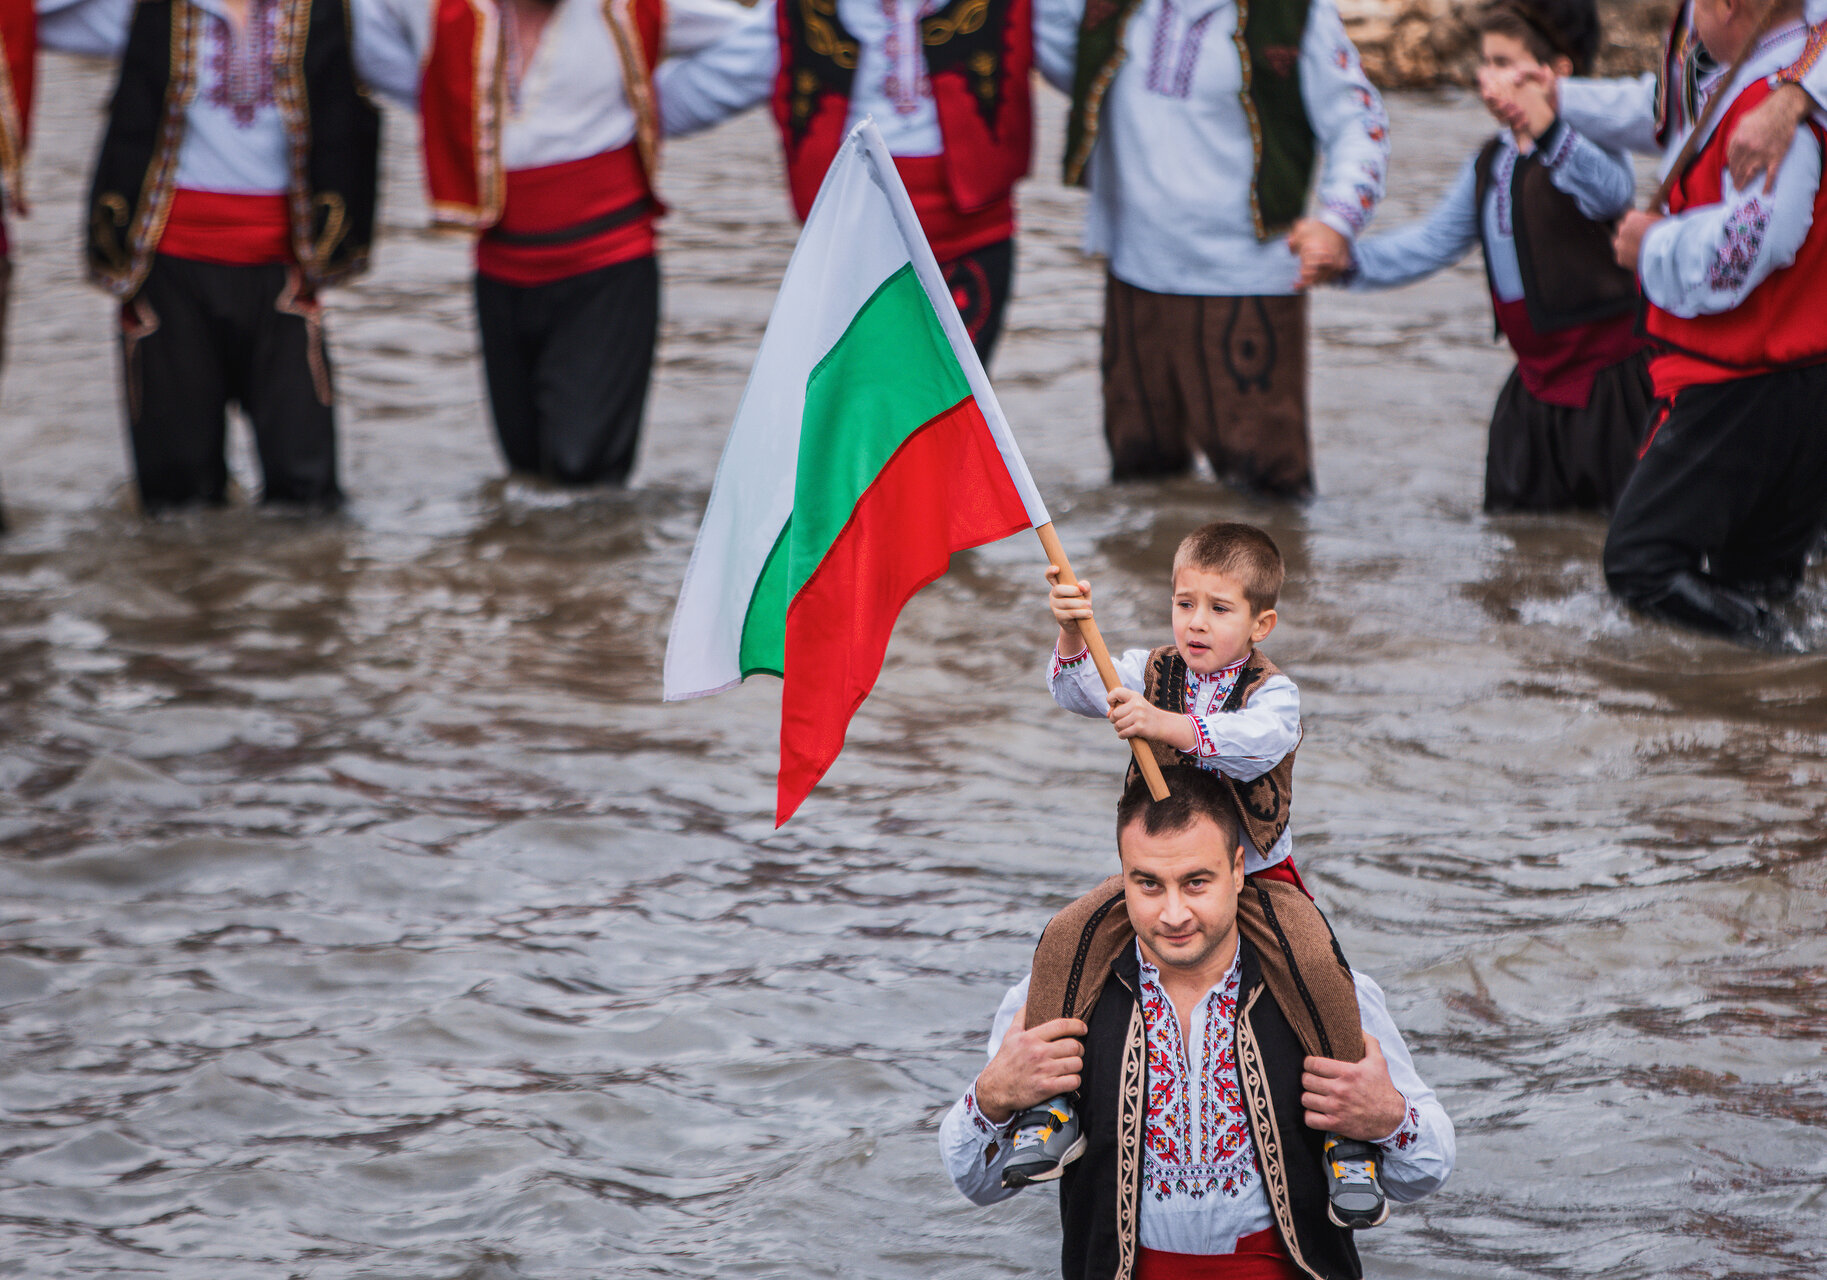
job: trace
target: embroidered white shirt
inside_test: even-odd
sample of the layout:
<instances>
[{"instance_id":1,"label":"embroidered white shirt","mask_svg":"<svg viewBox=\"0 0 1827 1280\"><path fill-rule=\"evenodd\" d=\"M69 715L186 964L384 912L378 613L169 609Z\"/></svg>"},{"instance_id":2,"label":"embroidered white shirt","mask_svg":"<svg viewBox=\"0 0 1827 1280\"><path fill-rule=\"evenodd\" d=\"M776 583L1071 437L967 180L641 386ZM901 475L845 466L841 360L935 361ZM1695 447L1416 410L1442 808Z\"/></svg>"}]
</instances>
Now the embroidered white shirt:
<instances>
[{"instance_id":1,"label":"embroidered white shirt","mask_svg":"<svg viewBox=\"0 0 1827 1280\"><path fill-rule=\"evenodd\" d=\"M509 98L502 124L502 163L511 172L582 159L626 146L635 138L636 118L628 99L621 57L600 0L558 0ZM423 0L351 0L359 31L366 33L373 48L367 62L373 88L409 107L417 103L422 62L429 52L433 6ZM749 19L748 10L730 0L668 0L663 50L667 58L688 58L719 42ZM506 42L517 40L519 32L505 6L501 14Z\"/></svg>"},{"instance_id":2,"label":"embroidered white shirt","mask_svg":"<svg viewBox=\"0 0 1827 1280\"><path fill-rule=\"evenodd\" d=\"M1091 194L1085 230L1085 251L1108 256L1111 274L1133 286L1160 293L1213 296L1293 293L1299 265L1281 236L1258 242L1250 213L1248 178L1255 166L1251 126L1241 99L1243 67L1235 38L1239 12L1234 0L1141 0L1123 31L1125 59L1110 82L1089 167ZM1364 228L1383 194L1388 152L1388 121L1380 97L1364 75L1333 0L1313 0L1298 57L1303 101L1324 158L1316 187L1317 216L1351 240ZM1036 59L1047 80L1069 92L1084 0L1036 0Z\"/></svg>"},{"instance_id":3,"label":"embroidered white shirt","mask_svg":"<svg viewBox=\"0 0 1827 1280\"><path fill-rule=\"evenodd\" d=\"M1248 783L1270 771L1300 743L1299 692L1292 680L1278 673L1259 685L1246 705L1233 712L1222 710L1244 664L1240 662L1222 671L1205 676L1188 670L1185 711L1193 723L1199 741L1195 755L1200 766ZM1105 689L1086 651L1062 659L1055 649L1048 670L1048 688L1059 706L1081 716L1103 718L1108 710ZM1247 874L1260 871L1292 856L1292 822L1268 851L1258 850L1246 831L1243 836ZM1113 662L1122 686L1142 692L1150 650L1136 649L1125 652Z\"/></svg>"},{"instance_id":4,"label":"embroidered white shirt","mask_svg":"<svg viewBox=\"0 0 1827 1280\"><path fill-rule=\"evenodd\" d=\"M943 0L837 0L838 17L860 45L846 128L872 115L893 156L917 157L942 154L943 141L918 26L919 20L943 6ZM663 131L670 137L704 130L768 99L781 65L775 0L759 0L743 21L703 55L664 65L657 76Z\"/></svg>"},{"instance_id":5,"label":"embroidered white shirt","mask_svg":"<svg viewBox=\"0 0 1827 1280\"><path fill-rule=\"evenodd\" d=\"M1639 251L1639 276L1646 298L1665 311L1686 318L1732 310L1773 273L1792 264L1811 228L1816 195L1822 178L1822 149L1811 129L1798 129L1771 193L1760 174L1745 191L1739 191L1728 173L1723 175L1721 201L1692 208L1657 223L1644 234ZM1767 35L1730 86L1722 69L1702 80L1698 87L1702 105L1717 93L1735 94L1794 61L1805 45L1808 30L1798 22ZM1664 169L1671 165L1685 138L1673 138L1665 156Z\"/></svg>"},{"instance_id":6,"label":"embroidered white shirt","mask_svg":"<svg viewBox=\"0 0 1827 1280\"><path fill-rule=\"evenodd\" d=\"M1139 1240L1144 1247L1180 1253L1221 1254L1234 1251L1237 1239L1273 1225L1238 1087L1233 1043L1240 972L1237 962L1196 1008L1186 1042L1182 1044L1176 1014L1144 957L1140 992L1148 1036L1148 1109L1145 1123L1143 1192L1140 1199ZM1421 1199L1444 1183L1455 1162L1454 1126L1431 1088L1420 1078L1379 986L1369 977L1354 973L1362 1026L1379 1041L1393 1083L1408 1102L1403 1123L1382 1141L1381 1180L1390 1199L1404 1203ZM944 1166L957 1189L974 1203L989 1206L1016 1194L1000 1185L1009 1147L1003 1130L982 1118L972 1088L954 1103L941 1125L939 1139ZM1027 978L1006 993L990 1029L990 1058L1027 999Z\"/></svg>"}]
</instances>

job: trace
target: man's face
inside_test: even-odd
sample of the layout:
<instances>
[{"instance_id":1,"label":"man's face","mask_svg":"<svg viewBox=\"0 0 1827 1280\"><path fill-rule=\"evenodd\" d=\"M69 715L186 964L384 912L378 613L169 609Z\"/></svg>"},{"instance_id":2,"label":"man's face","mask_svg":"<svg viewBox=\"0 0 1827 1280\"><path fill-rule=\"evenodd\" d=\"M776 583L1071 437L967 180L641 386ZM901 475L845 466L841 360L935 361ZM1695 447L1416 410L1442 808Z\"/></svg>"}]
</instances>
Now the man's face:
<instances>
[{"instance_id":1,"label":"man's face","mask_svg":"<svg viewBox=\"0 0 1827 1280\"><path fill-rule=\"evenodd\" d=\"M1274 608L1255 613L1244 594L1241 582L1229 575L1184 565L1174 570L1172 620L1175 645L1191 670L1205 676L1224 669L1240 660L1275 627L1276 615Z\"/></svg>"},{"instance_id":2,"label":"man's face","mask_svg":"<svg viewBox=\"0 0 1827 1280\"><path fill-rule=\"evenodd\" d=\"M1150 836L1140 821L1133 822L1120 833L1119 845L1129 917L1151 962L1162 969L1196 970L1216 957L1228 963L1235 947L1237 901L1244 877L1242 844L1230 840L1214 821L1202 816L1185 830Z\"/></svg>"}]
</instances>

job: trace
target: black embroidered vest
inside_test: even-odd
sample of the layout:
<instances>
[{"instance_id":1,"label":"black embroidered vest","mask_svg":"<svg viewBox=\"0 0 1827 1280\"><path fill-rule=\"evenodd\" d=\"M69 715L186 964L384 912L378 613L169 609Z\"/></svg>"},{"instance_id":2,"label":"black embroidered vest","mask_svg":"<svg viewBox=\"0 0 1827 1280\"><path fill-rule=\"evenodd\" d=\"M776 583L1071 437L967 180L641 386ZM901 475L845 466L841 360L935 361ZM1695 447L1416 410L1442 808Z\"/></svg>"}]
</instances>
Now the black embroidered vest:
<instances>
[{"instance_id":1,"label":"black embroidered vest","mask_svg":"<svg viewBox=\"0 0 1827 1280\"><path fill-rule=\"evenodd\" d=\"M279 0L273 90L289 141L289 207L294 255L312 285L332 284L365 270L372 240L377 198L380 114L356 83L345 0ZM122 299L133 297L144 282L169 212L188 107L197 92L203 36L211 16L185 0L138 0L90 193L85 257L92 280Z\"/></svg>"},{"instance_id":2,"label":"black embroidered vest","mask_svg":"<svg viewBox=\"0 0 1827 1280\"><path fill-rule=\"evenodd\" d=\"M1138 1000L1139 966L1134 946L1122 950L1089 1017L1078 1106L1088 1148L1059 1180L1064 1280L1132 1280L1139 1242L1144 1134L1148 1093L1146 1029ZM1276 1228L1296 1265L1316 1280L1358 1280L1362 1273L1352 1234L1329 1221L1322 1135L1304 1125L1299 1086L1305 1051L1264 984L1254 950L1240 938L1242 957L1235 1043L1239 1087Z\"/></svg>"},{"instance_id":3,"label":"black embroidered vest","mask_svg":"<svg viewBox=\"0 0 1827 1280\"><path fill-rule=\"evenodd\" d=\"M1552 184L1551 171L1540 160L1538 151L1517 157L1508 193L1514 242L1530 325L1541 334L1634 313L1639 297L1635 274L1618 265L1612 243L1617 221L1595 222L1582 214L1575 199ZM1475 202L1481 230L1486 197L1491 188L1496 159L1503 142L1495 137L1480 152L1475 163ZM1491 281L1488 249L1485 254L1488 285Z\"/></svg>"},{"instance_id":4,"label":"black embroidered vest","mask_svg":"<svg viewBox=\"0 0 1827 1280\"><path fill-rule=\"evenodd\" d=\"M1297 745L1269 772L1247 783L1223 774L1218 775L1229 790L1248 835L1260 854L1267 856L1289 824L1292 798L1292 778ZM1177 714L1184 714L1188 667L1172 645L1159 647L1150 654L1144 674L1144 695L1153 705ZM1252 650L1221 710L1231 713L1246 705L1251 695L1269 678L1281 673L1260 651ZM1161 766L1179 764L1198 765L1197 757L1157 743L1150 743ZM1133 760L1126 784L1138 774Z\"/></svg>"}]
</instances>

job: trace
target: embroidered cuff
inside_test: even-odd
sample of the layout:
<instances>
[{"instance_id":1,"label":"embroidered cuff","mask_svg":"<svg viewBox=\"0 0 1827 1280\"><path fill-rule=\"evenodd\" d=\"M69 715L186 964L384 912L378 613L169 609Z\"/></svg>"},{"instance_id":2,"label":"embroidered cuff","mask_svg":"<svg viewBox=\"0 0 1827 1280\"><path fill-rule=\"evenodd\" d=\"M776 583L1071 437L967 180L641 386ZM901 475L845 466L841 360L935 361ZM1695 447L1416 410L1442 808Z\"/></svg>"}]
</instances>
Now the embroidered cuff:
<instances>
[{"instance_id":1,"label":"embroidered cuff","mask_svg":"<svg viewBox=\"0 0 1827 1280\"><path fill-rule=\"evenodd\" d=\"M1187 717L1194 727L1196 739L1195 754L1202 759L1213 757L1219 753L1219 746L1212 736L1204 717L1189 713Z\"/></svg>"},{"instance_id":2,"label":"embroidered cuff","mask_svg":"<svg viewBox=\"0 0 1827 1280\"><path fill-rule=\"evenodd\" d=\"M1397 1151L1405 1151L1417 1144L1420 1138L1420 1119L1417 1109L1404 1098L1406 1106L1405 1116L1402 1122L1393 1133L1376 1144L1387 1149Z\"/></svg>"},{"instance_id":3,"label":"embroidered cuff","mask_svg":"<svg viewBox=\"0 0 1827 1280\"><path fill-rule=\"evenodd\" d=\"M1075 654L1068 657L1060 656L1057 642L1052 655L1049 674L1050 681L1057 677L1063 672L1079 666L1089 657L1088 645L1082 648Z\"/></svg>"},{"instance_id":4,"label":"embroidered cuff","mask_svg":"<svg viewBox=\"0 0 1827 1280\"><path fill-rule=\"evenodd\" d=\"M1827 21L1810 28L1803 52L1793 64L1780 70L1776 76L1778 82L1800 84L1820 61L1827 48Z\"/></svg>"},{"instance_id":5,"label":"embroidered cuff","mask_svg":"<svg viewBox=\"0 0 1827 1280\"><path fill-rule=\"evenodd\" d=\"M1318 213L1317 220L1330 227L1350 241L1354 241L1368 220L1369 212L1342 201L1326 200Z\"/></svg>"},{"instance_id":6,"label":"embroidered cuff","mask_svg":"<svg viewBox=\"0 0 1827 1280\"><path fill-rule=\"evenodd\" d=\"M964 1096L963 1101L966 1113L970 1119L973 1132L982 1140L992 1140L1000 1134L1002 1127L992 1124L982 1114L975 1098L975 1083L973 1082Z\"/></svg>"}]
</instances>

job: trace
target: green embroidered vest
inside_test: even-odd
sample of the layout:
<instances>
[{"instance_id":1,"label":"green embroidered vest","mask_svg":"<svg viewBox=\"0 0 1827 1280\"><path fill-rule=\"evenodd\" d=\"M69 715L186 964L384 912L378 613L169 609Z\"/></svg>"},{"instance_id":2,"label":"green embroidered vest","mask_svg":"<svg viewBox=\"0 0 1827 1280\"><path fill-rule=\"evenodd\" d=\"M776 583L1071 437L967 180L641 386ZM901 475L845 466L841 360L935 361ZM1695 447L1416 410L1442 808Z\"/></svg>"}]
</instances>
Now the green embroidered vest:
<instances>
[{"instance_id":1,"label":"green embroidered vest","mask_svg":"<svg viewBox=\"0 0 1827 1280\"><path fill-rule=\"evenodd\" d=\"M1235 40L1242 65L1243 88L1240 97L1251 130L1255 161L1250 183L1253 230L1261 241L1285 232L1304 212L1314 172L1317 143L1302 98L1299 56L1308 15L1308 0L1236 0L1239 26ZM1122 34L1141 0L1087 0L1078 36L1063 174L1066 184L1085 186L1085 170L1098 134L1106 92L1126 58Z\"/></svg>"}]
</instances>

